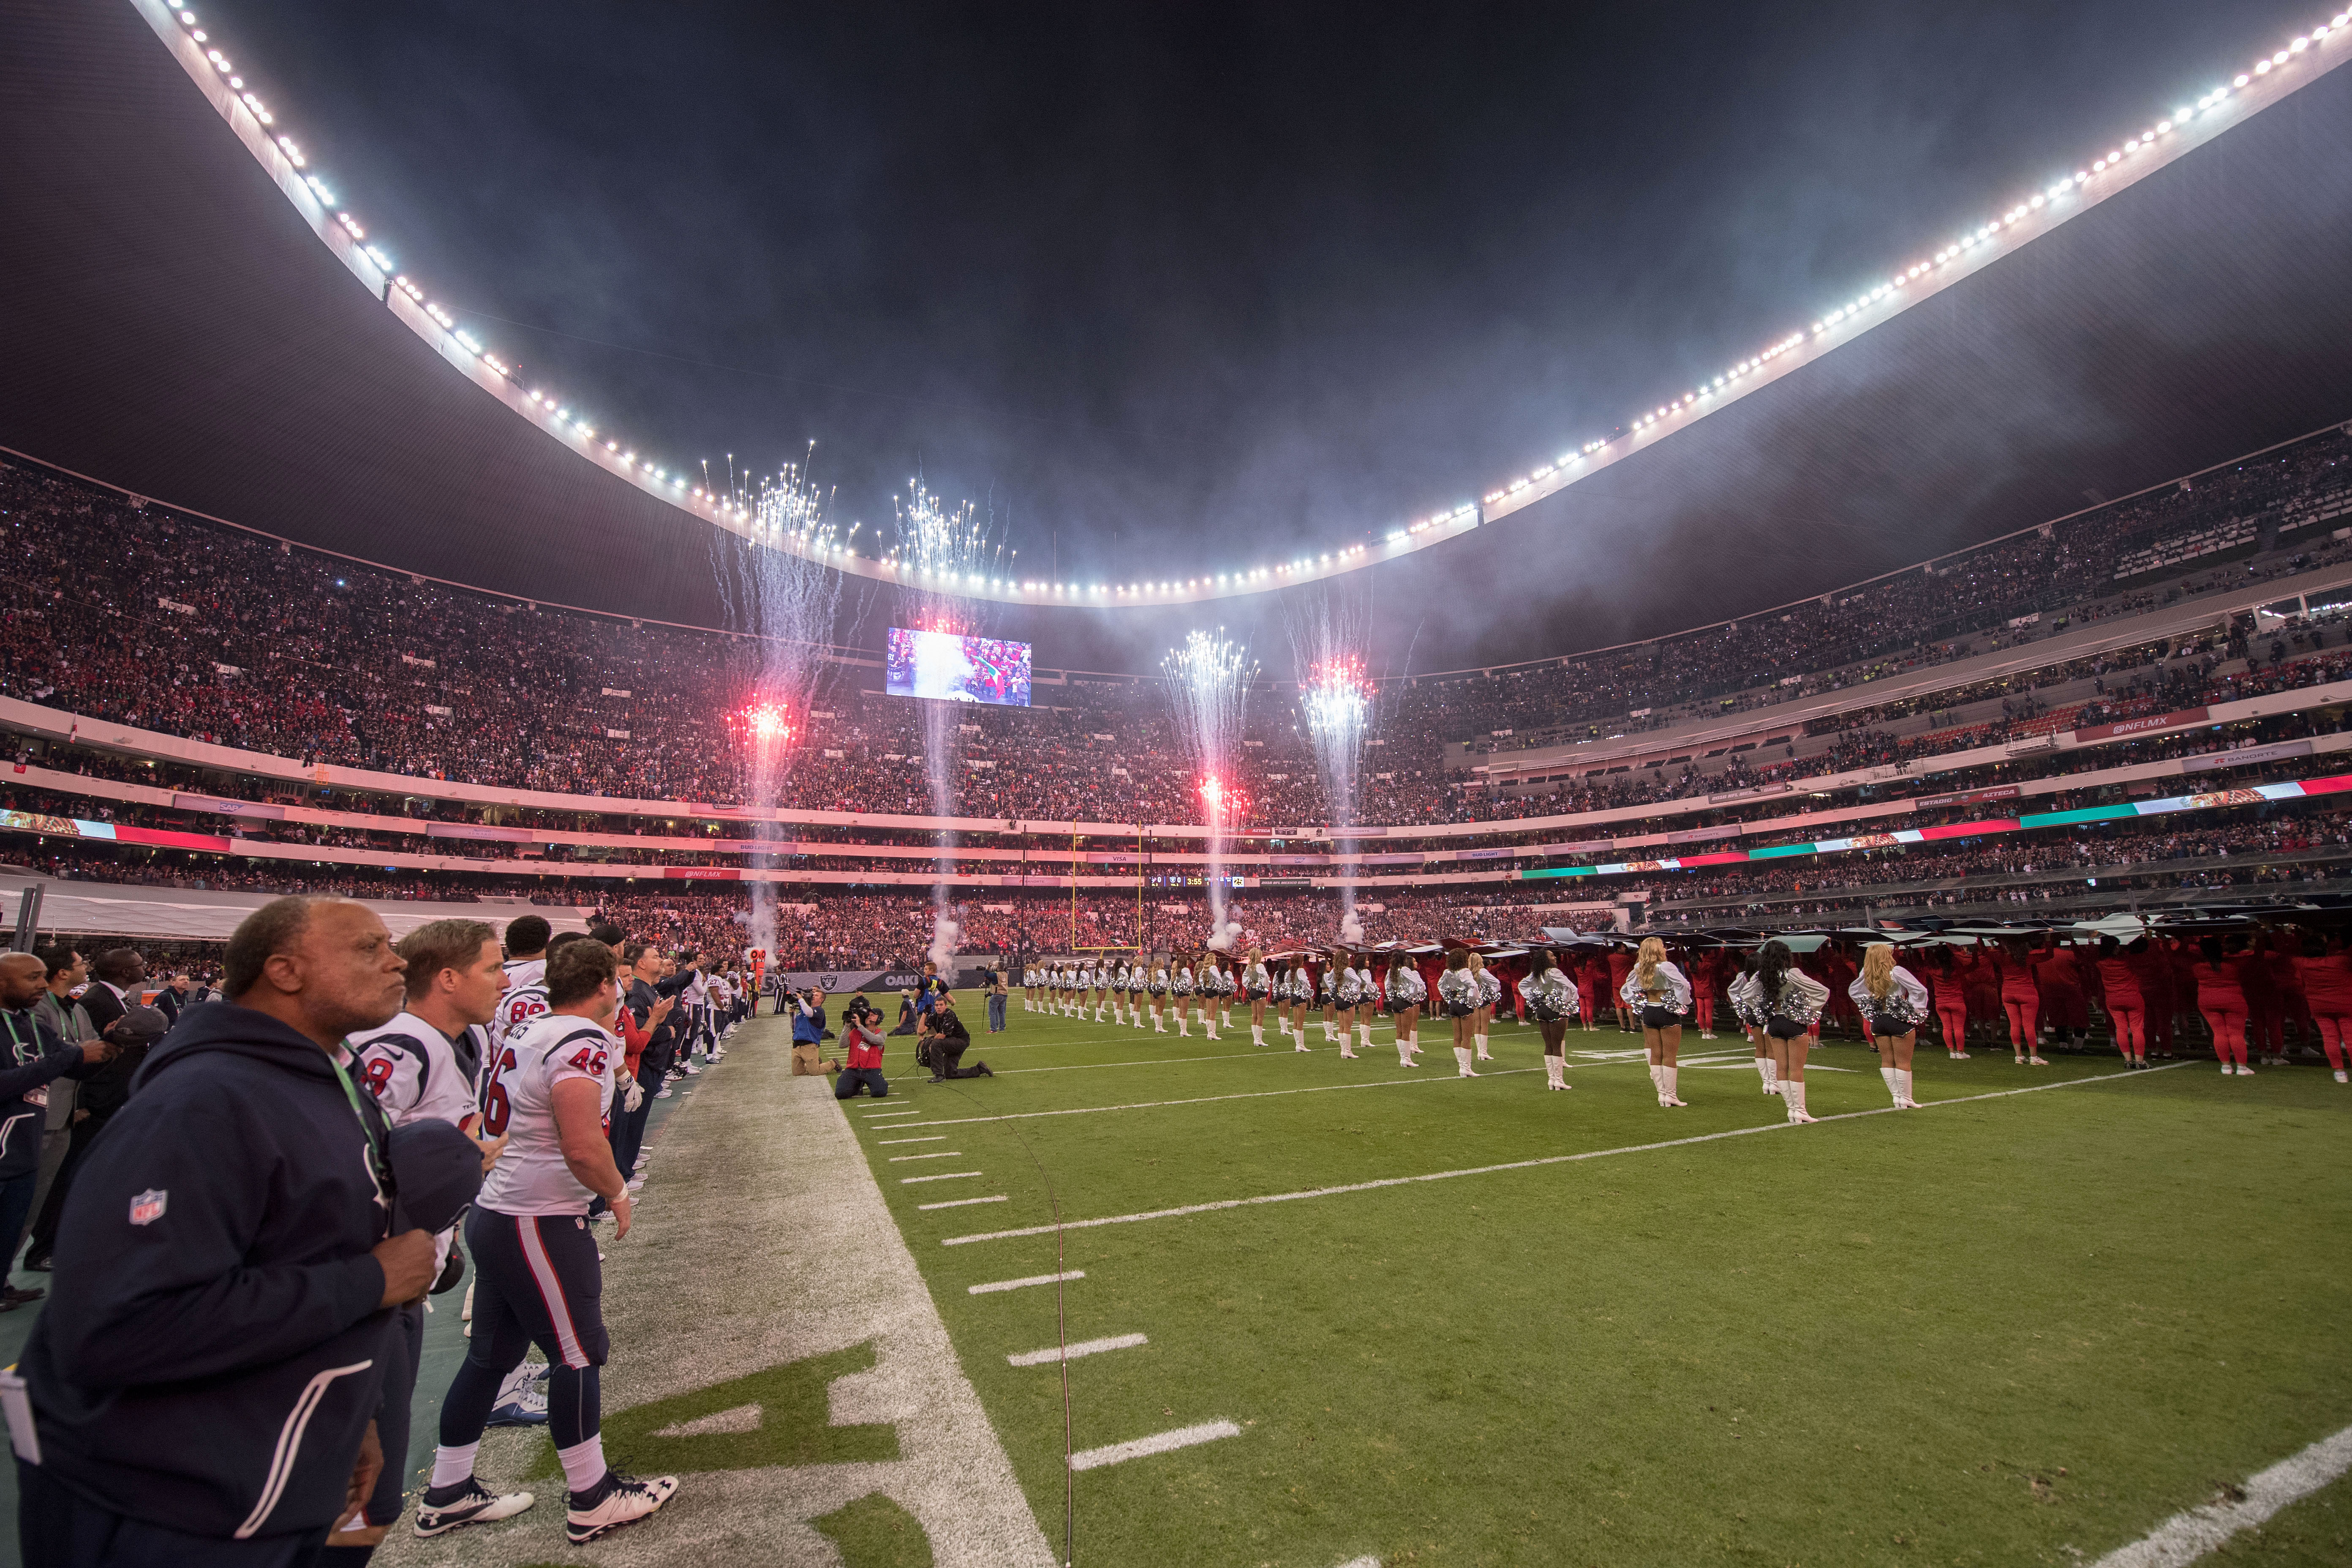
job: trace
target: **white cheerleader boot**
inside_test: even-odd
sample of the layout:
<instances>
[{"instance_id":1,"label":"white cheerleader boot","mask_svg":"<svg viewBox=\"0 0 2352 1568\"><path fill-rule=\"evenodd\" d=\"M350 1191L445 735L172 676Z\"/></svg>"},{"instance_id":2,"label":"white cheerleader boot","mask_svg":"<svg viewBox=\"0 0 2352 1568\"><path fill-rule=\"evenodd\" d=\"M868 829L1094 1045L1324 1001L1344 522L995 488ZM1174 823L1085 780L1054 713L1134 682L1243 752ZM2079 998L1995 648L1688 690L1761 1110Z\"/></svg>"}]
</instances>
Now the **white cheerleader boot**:
<instances>
[{"instance_id":1,"label":"white cheerleader boot","mask_svg":"<svg viewBox=\"0 0 2352 1568\"><path fill-rule=\"evenodd\" d=\"M1371 1026L1367 1024L1358 1024L1357 1028L1358 1043L1364 1050L1369 1051L1371 1045Z\"/></svg>"},{"instance_id":2,"label":"white cheerleader boot","mask_svg":"<svg viewBox=\"0 0 2352 1568\"><path fill-rule=\"evenodd\" d=\"M1154 1034L1162 1034L1166 1033L1164 1014L1155 1010L1152 1016L1153 1030Z\"/></svg>"},{"instance_id":3,"label":"white cheerleader boot","mask_svg":"<svg viewBox=\"0 0 2352 1568\"><path fill-rule=\"evenodd\" d=\"M1220 1009L1222 1025L1227 1028L1233 1027L1233 1022L1229 1007Z\"/></svg>"},{"instance_id":4,"label":"white cheerleader boot","mask_svg":"<svg viewBox=\"0 0 2352 1568\"><path fill-rule=\"evenodd\" d=\"M1912 1095L1912 1072L1906 1069L1894 1069L1892 1085L1896 1103L1902 1109L1919 1109L1920 1105Z\"/></svg>"},{"instance_id":5,"label":"white cheerleader boot","mask_svg":"<svg viewBox=\"0 0 2352 1568\"><path fill-rule=\"evenodd\" d=\"M1548 1079L1548 1089L1554 1090L1566 1090L1569 1087L1564 1080L1564 1057L1548 1055L1543 1058Z\"/></svg>"},{"instance_id":6,"label":"white cheerleader boot","mask_svg":"<svg viewBox=\"0 0 2352 1568\"><path fill-rule=\"evenodd\" d=\"M1654 1090L1657 1095L1662 1107L1665 1099L1660 1067L1653 1062L1648 1068L1649 1076L1654 1087Z\"/></svg>"},{"instance_id":7,"label":"white cheerleader boot","mask_svg":"<svg viewBox=\"0 0 2352 1568\"><path fill-rule=\"evenodd\" d=\"M1769 1057L1756 1058L1762 1083L1762 1092L1769 1095L1777 1094L1780 1089L1777 1061Z\"/></svg>"},{"instance_id":8,"label":"white cheerleader boot","mask_svg":"<svg viewBox=\"0 0 2352 1568\"><path fill-rule=\"evenodd\" d=\"M1493 1059L1487 1048L1488 1037L1483 1033L1474 1036L1475 1049L1475 1059L1482 1061L1489 1061Z\"/></svg>"},{"instance_id":9,"label":"white cheerleader boot","mask_svg":"<svg viewBox=\"0 0 2352 1568\"><path fill-rule=\"evenodd\" d=\"M1805 1102L1805 1086L1802 1081L1793 1079L1783 1082L1780 1091L1784 1100L1788 1121L1792 1123L1808 1123L1818 1121L1807 1112Z\"/></svg>"},{"instance_id":10,"label":"white cheerleader boot","mask_svg":"<svg viewBox=\"0 0 2352 1568\"><path fill-rule=\"evenodd\" d=\"M1474 1078L1477 1076L1473 1068L1473 1053L1469 1047L1454 1047L1454 1053L1458 1066L1458 1076L1465 1078Z\"/></svg>"},{"instance_id":11,"label":"white cheerleader boot","mask_svg":"<svg viewBox=\"0 0 2352 1568\"><path fill-rule=\"evenodd\" d=\"M1882 1066L1881 1071L1882 1079L1889 1093L1894 1108L1902 1109L1904 1105L1904 1095L1897 1084L1897 1073L1892 1067Z\"/></svg>"},{"instance_id":12,"label":"white cheerleader boot","mask_svg":"<svg viewBox=\"0 0 2352 1568\"><path fill-rule=\"evenodd\" d=\"M1180 1011L1176 1016L1179 1037L1189 1037L1189 1017L1185 1012Z\"/></svg>"},{"instance_id":13,"label":"white cheerleader boot","mask_svg":"<svg viewBox=\"0 0 2352 1568\"><path fill-rule=\"evenodd\" d=\"M1412 1059L1408 1065L1418 1066L1418 1058L1421 1048L1418 1044L1418 1033L1416 1028L1408 1037L1409 1043L1409 1048L1412 1054Z\"/></svg>"},{"instance_id":14,"label":"white cheerleader boot","mask_svg":"<svg viewBox=\"0 0 2352 1568\"><path fill-rule=\"evenodd\" d=\"M1659 1068L1661 1087L1661 1105L1671 1108L1685 1108L1687 1103L1680 1100L1677 1093L1678 1077L1678 1066L1663 1066Z\"/></svg>"},{"instance_id":15,"label":"white cheerleader boot","mask_svg":"<svg viewBox=\"0 0 2352 1568\"><path fill-rule=\"evenodd\" d=\"M1410 1068L1415 1065L1412 1054L1412 1043L1409 1036L1399 1035L1396 1041L1401 1066Z\"/></svg>"},{"instance_id":16,"label":"white cheerleader boot","mask_svg":"<svg viewBox=\"0 0 2352 1568\"><path fill-rule=\"evenodd\" d=\"M1264 1047L1266 1043L1262 1025L1252 1025L1251 1029L1252 1039L1254 1047Z\"/></svg>"},{"instance_id":17,"label":"white cheerleader boot","mask_svg":"<svg viewBox=\"0 0 2352 1568\"><path fill-rule=\"evenodd\" d=\"M1208 1039L1214 1041L1218 1039L1218 1023L1215 1014L1204 1014L1203 1020L1205 1032Z\"/></svg>"}]
</instances>

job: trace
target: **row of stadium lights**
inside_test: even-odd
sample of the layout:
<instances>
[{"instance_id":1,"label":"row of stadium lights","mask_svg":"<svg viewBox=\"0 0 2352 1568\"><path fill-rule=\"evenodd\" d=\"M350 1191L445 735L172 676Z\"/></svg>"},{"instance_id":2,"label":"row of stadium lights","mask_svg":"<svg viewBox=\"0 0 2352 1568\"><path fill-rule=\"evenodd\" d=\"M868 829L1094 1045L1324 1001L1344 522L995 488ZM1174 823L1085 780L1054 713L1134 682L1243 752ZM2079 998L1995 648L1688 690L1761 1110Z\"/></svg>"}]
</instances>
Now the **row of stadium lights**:
<instances>
[{"instance_id":1,"label":"row of stadium lights","mask_svg":"<svg viewBox=\"0 0 2352 1568\"><path fill-rule=\"evenodd\" d=\"M2352 25L2352 11L2347 9L2234 76L2229 86L2216 88L2069 177L2061 179L1947 247L1825 314L1806 332L1794 332L1691 392L1631 419L1622 440L1690 410L1832 328L1899 294L1907 285L1995 240L2002 231L2089 184L2193 120L2220 110L2231 95ZM928 586L1002 592L1011 588L1045 600L1110 604L1177 599L1207 589L1278 585L1363 565L1370 547L1360 543L1275 565L1177 581L1115 585L984 578L979 574L910 573L908 581ZM316 175L304 174L305 184L375 265L460 346L509 381L513 371L488 352L393 265ZM603 444L609 458L728 521L748 523L753 511L737 500L638 459L609 437ZM1574 468L1612 443L1601 437L1486 494L1486 504L1500 502L1558 473ZM1394 546L1433 530L1471 526L1478 518L1477 506L1465 503L1389 531L1386 542ZM266 128L275 120L217 47L206 47L204 55ZM557 426L593 443L596 430L551 395L533 389L526 396ZM853 553L846 542L810 542L806 553L844 557ZM192 10L181 9L177 17L200 47L210 43ZM276 142L299 171L307 161L291 138L278 133ZM877 563L896 574L900 563L886 557Z\"/></svg>"},{"instance_id":2,"label":"row of stadium lights","mask_svg":"<svg viewBox=\"0 0 2352 1568\"><path fill-rule=\"evenodd\" d=\"M2306 52L2310 47L2352 25L2352 11L2346 11L2236 75L2229 85L2215 89L2074 174L2027 197L1998 218L1980 225L1926 261L1917 262L1812 322L1810 331L1795 333L1669 403L1632 416L1627 426L1628 437L1690 410L1782 355L1901 292L1906 286L1993 241L2005 229L2090 184L2198 117L2217 113L2232 93ZM1580 450L1537 468L1484 497L1488 505L1501 501L1554 474L1578 465L1610 443L1605 439L1587 442Z\"/></svg>"}]
</instances>

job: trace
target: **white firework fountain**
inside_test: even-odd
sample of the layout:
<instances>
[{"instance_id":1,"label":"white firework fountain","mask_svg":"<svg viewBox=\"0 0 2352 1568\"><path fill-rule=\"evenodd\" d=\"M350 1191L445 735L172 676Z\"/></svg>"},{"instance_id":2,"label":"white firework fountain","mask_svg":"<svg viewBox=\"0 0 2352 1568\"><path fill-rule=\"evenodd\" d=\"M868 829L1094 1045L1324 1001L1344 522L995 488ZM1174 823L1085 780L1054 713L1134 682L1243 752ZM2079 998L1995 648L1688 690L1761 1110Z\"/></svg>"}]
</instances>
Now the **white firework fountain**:
<instances>
[{"instance_id":1,"label":"white firework fountain","mask_svg":"<svg viewBox=\"0 0 2352 1568\"><path fill-rule=\"evenodd\" d=\"M734 661L742 700L730 718L747 805L774 812L809 730L809 711L833 637L833 617L842 596L842 575L827 560L847 545L825 521L825 499L809 480L808 463L790 463L772 478L752 484L730 478L730 490L748 516L747 538L719 536L718 579L736 637ZM776 885L754 879L751 887L751 946L776 955ZM747 828L761 843L781 836L775 822L761 815ZM751 867L761 870L777 864L774 852L754 851Z\"/></svg>"},{"instance_id":2,"label":"white firework fountain","mask_svg":"<svg viewBox=\"0 0 2352 1568\"><path fill-rule=\"evenodd\" d=\"M1301 679L1299 709L1315 751L1325 787L1335 854L1354 850L1358 783L1363 750L1372 722L1375 689L1367 673L1363 652L1369 631L1369 602L1361 593L1344 591L1299 599L1291 611L1292 640ZM1339 936L1349 946L1362 943L1366 931L1356 910L1357 897L1352 873L1336 878L1341 893Z\"/></svg>"},{"instance_id":3,"label":"white firework fountain","mask_svg":"<svg viewBox=\"0 0 2352 1568\"><path fill-rule=\"evenodd\" d=\"M805 461L753 485L731 485L751 518L747 541L722 535L717 576L739 637L735 648L742 701L730 719L744 773L747 803L764 812L777 806L808 730L808 716L832 635L842 577L824 559L847 544L824 520L824 497L813 487ZM774 884L756 878L751 884L750 945L778 955ZM781 836L778 826L762 816L748 830L762 843ZM754 868L772 868L777 858L763 850L752 856Z\"/></svg>"},{"instance_id":4,"label":"white firework fountain","mask_svg":"<svg viewBox=\"0 0 2352 1568\"><path fill-rule=\"evenodd\" d=\"M1191 754L1207 837L1208 883L1211 925L1207 945L1219 952L1231 951L1240 935L1239 921L1230 919L1224 873L1227 833L1239 823L1248 805L1239 787L1235 765L1248 688L1257 672L1245 649L1227 638L1221 628L1215 634L1196 630L1163 660L1168 693L1180 737Z\"/></svg>"},{"instance_id":5,"label":"white firework fountain","mask_svg":"<svg viewBox=\"0 0 2352 1568\"><path fill-rule=\"evenodd\" d=\"M905 497L896 499L897 539L887 559L897 567L909 627L968 637L978 632L977 603L968 592L1008 573L1017 554L970 501L950 505L914 478ZM961 751L961 710L951 700L933 700L923 701L925 773L936 816L956 816L956 765ZM940 831L933 889L934 926L928 956L945 970L957 947L959 926L951 912L948 878L953 871L954 832Z\"/></svg>"}]
</instances>

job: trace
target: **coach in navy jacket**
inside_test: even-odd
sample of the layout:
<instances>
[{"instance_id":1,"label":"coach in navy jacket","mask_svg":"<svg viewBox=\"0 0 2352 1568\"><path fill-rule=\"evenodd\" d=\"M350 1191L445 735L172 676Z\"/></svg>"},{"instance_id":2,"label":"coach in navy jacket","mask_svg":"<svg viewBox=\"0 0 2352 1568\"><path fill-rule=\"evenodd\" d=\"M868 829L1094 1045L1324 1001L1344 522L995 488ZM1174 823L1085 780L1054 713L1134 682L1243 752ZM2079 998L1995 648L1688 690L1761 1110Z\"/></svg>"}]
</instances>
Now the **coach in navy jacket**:
<instances>
[{"instance_id":1,"label":"coach in navy jacket","mask_svg":"<svg viewBox=\"0 0 2352 1568\"><path fill-rule=\"evenodd\" d=\"M123 1109L91 1150L60 1226L51 1300L23 1353L39 1448L37 1464L18 1434L19 1532L27 1568L105 1562L272 1565L302 1563L373 1477L372 1430L394 1304L420 1296L433 1277L433 1237L420 1229L393 1237L383 1118L341 1068L341 1037L385 1024L401 1006L403 965L380 919L362 906L340 900L282 899L250 915L229 941L227 1002L193 1011L148 1058Z\"/></svg>"}]
</instances>

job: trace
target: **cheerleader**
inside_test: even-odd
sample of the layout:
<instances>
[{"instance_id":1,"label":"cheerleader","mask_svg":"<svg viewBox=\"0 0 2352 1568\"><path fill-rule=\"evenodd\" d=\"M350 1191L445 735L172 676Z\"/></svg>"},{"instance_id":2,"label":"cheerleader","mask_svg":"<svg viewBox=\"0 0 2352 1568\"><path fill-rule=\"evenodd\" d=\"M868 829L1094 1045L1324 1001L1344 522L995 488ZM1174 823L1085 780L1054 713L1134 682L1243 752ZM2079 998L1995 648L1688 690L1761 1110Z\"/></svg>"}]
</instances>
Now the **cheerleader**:
<instances>
[{"instance_id":1,"label":"cheerleader","mask_svg":"<svg viewBox=\"0 0 2352 1568\"><path fill-rule=\"evenodd\" d=\"M1465 950L1456 949L1447 959L1447 967L1440 978L1437 987L1441 1007L1453 1023L1454 1054L1460 1077L1475 1077L1472 1047L1474 1017L1479 1009L1481 991L1470 963L1471 955Z\"/></svg>"},{"instance_id":2,"label":"cheerleader","mask_svg":"<svg viewBox=\"0 0 2352 1568\"><path fill-rule=\"evenodd\" d=\"M1888 943L1871 943L1865 949L1862 972L1849 985L1849 995L1871 1027L1872 1037L1882 1058L1882 1076L1896 1110L1920 1108L1912 1095L1912 1061L1917 1024L1929 1014L1929 991L1910 972L1896 965L1894 947Z\"/></svg>"},{"instance_id":3,"label":"cheerleader","mask_svg":"<svg viewBox=\"0 0 2352 1568\"><path fill-rule=\"evenodd\" d=\"M1128 1005L1129 1022L1139 1031L1143 1027L1145 1002L1148 992L1149 955L1139 952L1129 973Z\"/></svg>"},{"instance_id":4,"label":"cheerleader","mask_svg":"<svg viewBox=\"0 0 2352 1568\"><path fill-rule=\"evenodd\" d=\"M1370 1049L1372 1021L1381 1005L1381 991L1373 972L1370 955L1367 953L1360 956L1360 966L1353 972L1358 999L1356 1031L1359 1045L1367 1054Z\"/></svg>"},{"instance_id":5,"label":"cheerleader","mask_svg":"<svg viewBox=\"0 0 2352 1568\"><path fill-rule=\"evenodd\" d=\"M1341 1039L1335 1030L1337 1005L1334 987L1338 964L1328 955L1315 977L1313 1001L1322 1013L1321 1025L1326 1043L1333 1043Z\"/></svg>"},{"instance_id":6,"label":"cheerleader","mask_svg":"<svg viewBox=\"0 0 2352 1568\"><path fill-rule=\"evenodd\" d=\"M1427 994L1426 984L1414 966L1401 954L1393 958L1384 989L1384 1003L1391 1016L1402 1067L1418 1067L1417 1025Z\"/></svg>"},{"instance_id":7,"label":"cheerleader","mask_svg":"<svg viewBox=\"0 0 2352 1568\"><path fill-rule=\"evenodd\" d=\"M1097 961L1090 976L1094 995L1094 1021L1099 1023L1104 1021L1110 993L1112 971L1109 960L1106 957Z\"/></svg>"},{"instance_id":8,"label":"cheerleader","mask_svg":"<svg viewBox=\"0 0 2352 1568\"><path fill-rule=\"evenodd\" d=\"M1254 1046L1265 1047L1264 1023L1268 1000L1273 994L1274 979L1264 962L1262 950L1254 947L1248 951L1239 979L1239 987L1249 1007L1250 1028Z\"/></svg>"},{"instance_id":9,"label":"cheerleader","mask_svg":"<svg viewBox=\"0 0 2352 1568\"><path fill-rule=\"evenodd\" d=\"M1474 1019L1473 1033L1475 1060L1492 1061L1488 1047L1488 1034L1496 1005L1501 1002L1503 991L1499 977L1487 968L1481 954L1472 950L1468 954L1467 966L1474 978L1477 992L1478 1005Z\"/></svg>"},{"instance_id":10,"label":"cheerleader","mask_svg":"<svg viewBox=\"0 0 2352 1568\"><path fill-rule=\"evenodd\" d=\"M1326 1007L1327 1033L1332 1028L1335 1016L1339 1056L1346 1059L1357 1059L1354 1048L1357 1008L1363 990L1351 955L1338 948L1328 952L1326 973L1328 1000Z\"/></svg>"},{"instance_id":11,"label":"cheerleader","mask_svg":"<svg viewBox=\"0 0 2352 1568\"><path fill-rule=\"evenodd\" d=\"M1290 1020L1289 1033L1297 1051L1309 1051L1305 1032L1307 1009L1314 998L1316 987L1309 964L1304 958L1291 961L1287 972Z\"/></svg>"},{"instance_id":12,"label":"cheerleader","mask_svg":"<svg viewBox=\"0 0 2352 1568\"><path fill-rule=\"evenodd\" d=\"M1551 950L1538 950L1532 957L1528 974L1520 980L1516 989L1523 1004L1524 1015L1537 1023L1543 1037L1544 1063L1549 1090L1568 1089L1564 1076L1564 1037L1569 1018L1578 1011L1579 990L1563 969L1558 966Z\"/></svg>"},{"instance_id":13,"label":"cheerleader","mask_svg":"<svg viewBox=\"0 0 2352 1568\"><path fill-rule=\"evenodd\" d=\"M1827 987L1795 967L1793 953L1783 942L1767 942L1757 955L1755 967L1734 984L1734 1001L1760 1021L1774 1060L1780 1093L1790 1122L1804 1123L1815 1121L1806 1110L1803 1068L1809 1040L1829 994Z\"/></svg>"},{"instance_id":14,"label":"cheerleader","mask_svg":"<svg viewBox=\"0 0 2352 1568\"><path fill-rule=\"evenodd\" d=\"M1033 963L1024 967L1022 972L1022 985L1024 993L1024 1012L1034 1012L1036 971Z\"/></svg>"},{"instance_id":15,"label":"cheerleader","mask_svg":"<svg viewBox=\"0 0 2352 1568\"><path fill-rule=\"evenodd\" d=\"M1196 988L1194 971L1182 958L1171 956L1169 989L1171 999L1171 1005L1180 1036L1189 1037L1189 1014Z\"/></svg>"},{"instance_id":16,"label":"cheerleader","mask_svg":"<svg viewBox=\"0 0 2352 1568\"><path fill-rule=\"evenodd\" d=\"M1777 1064L1769 1049L1769 1037L1765 1031L1765 1019L1746 999L1748 993L1743 983L1751 980L1756 964L1753 955L1740 962L1727 988L1733 1014L1753 1048L1763 1093L1771 1095L1779 1092Z\"/></svg>"},{"instance_id":17,"label":"cheerleader","mask_svg":"<svg viewBox=\"0 0 2352 1568\"><path fill-rule=\"evenodd\" d=\"M1166 961L1161 955L1154 955L1148 981L1150 1011L1154 1034L1162 1034L1166 1032L1163 1016L1163 1006L1170 991L1171 981Z\"/></svg>"},{"instance_id":18,"label":"cheerleader","mask_svg":"<svg viewBox=\"0 0 2352 1568\"><path fill-rule=\"evenodd\" d=\"M1208 1039L1217 1040L1221 1016L1230 1028L1230 999L1235 987L1232 973L1222 958L1212 952L1205 956L1202 981L1203 1022Z\"/></svg>"},{"instance_id":19,"label":"cheerleader","mask_svg":"<svg viewBox=\"0 0 2352 1568\"><path fill-rule=\"evenodd\" d=\"M1683 1016L1690 1011L1691 984L1677 965L1667 960L1665 945L1661 938L1650 937L1643 941L1620 994L1624 1005L1638 1016L1649 1058L1651 1074L1662 1108L1685 1107L1677 1095L1678 1053Z\"/></svg>"}]
</instances>

